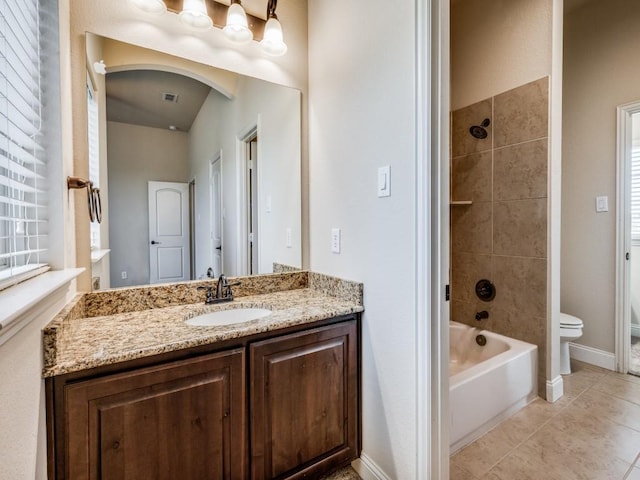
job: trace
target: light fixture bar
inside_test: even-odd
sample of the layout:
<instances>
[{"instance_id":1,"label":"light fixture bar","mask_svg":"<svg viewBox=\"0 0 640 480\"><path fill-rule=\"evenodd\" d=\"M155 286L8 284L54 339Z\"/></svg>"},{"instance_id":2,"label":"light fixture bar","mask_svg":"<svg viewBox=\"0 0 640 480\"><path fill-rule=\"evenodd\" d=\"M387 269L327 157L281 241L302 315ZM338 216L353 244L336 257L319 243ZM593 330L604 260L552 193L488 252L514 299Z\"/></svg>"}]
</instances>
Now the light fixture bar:
<instances>
[{"instance_id":1,"label":"light fixture bar","mask_svg":"<svg viewBox=\"0 0 640 480\"><path fill-rule=\"evenodd\" d=\"M214 26L221 29L226 25L228 6L222 3L217 2L213 0L205 0L208 15L211 17ZM247 13L246 15L249 29L253 32L253 40L259 41L263 39L266 21L262 18L256 17ZM179 14L182 10L183 6L183 0L163 0L166 6L168 11L175 14Z\"/></svg>"}]
</instances>

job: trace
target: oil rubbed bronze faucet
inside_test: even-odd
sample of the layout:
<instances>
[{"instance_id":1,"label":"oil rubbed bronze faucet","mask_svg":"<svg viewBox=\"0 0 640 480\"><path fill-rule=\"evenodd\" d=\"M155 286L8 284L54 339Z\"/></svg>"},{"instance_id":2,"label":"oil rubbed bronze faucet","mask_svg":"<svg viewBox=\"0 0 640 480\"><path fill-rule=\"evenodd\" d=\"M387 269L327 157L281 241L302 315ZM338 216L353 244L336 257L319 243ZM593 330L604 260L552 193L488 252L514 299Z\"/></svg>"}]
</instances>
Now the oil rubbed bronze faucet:
<instances>
[{"instance_id":1,"label":"oil rubbed bronze faucet","mask_svg":"<svg viewBox=\"0 0 640 480\"><path fill-rule=\"evenodd\" d=\"M479 321L483 319L487 319L489 317L489 313L485 310L478 312L475 314L475 318L478 322Z\"/></svg>"},{"instance_id":2,"label":"oil rubbed bronze faucet","mask_svg":"<svg viewBox=\"0 0 640 480\"><path fill-rule=\"evenodd\" d=\"M218 278L215 294L214 295L212 286L202 286L198 287L198 290L206 290L205 305L214 304L233 301L233 293L231 287L234 286L240 285L241 282L229 283L225 275L221 274Z\"/></svg>"}]
</instances>

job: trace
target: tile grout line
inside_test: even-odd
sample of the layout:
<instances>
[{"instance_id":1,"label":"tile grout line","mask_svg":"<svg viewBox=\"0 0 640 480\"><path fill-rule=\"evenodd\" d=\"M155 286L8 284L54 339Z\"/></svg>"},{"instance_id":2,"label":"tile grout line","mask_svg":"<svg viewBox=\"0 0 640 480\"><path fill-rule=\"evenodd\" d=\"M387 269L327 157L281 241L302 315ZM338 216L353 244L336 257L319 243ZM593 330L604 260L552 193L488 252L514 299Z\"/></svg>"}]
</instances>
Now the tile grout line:
<instances>
[{"instance_id":1,"label":"tile grout line","mask_svg":"<svg viewBox=\"0 0 640 480\"><path fill-rule=\"evenodd\" d=\"M494 468L508 456L525 443L543 428L555 418L558 414L566 409L573 401L561 408L556 412L548 419L541 424L530 434L511 449L504 455L495 462L484 475L488 474ZM546 402L546 400L539 396L539 398ZM533 402L528 405L526 406L531 406Z\"/></svg>"},{"instance_id":2,"label":"tile grout line","mask_svg":"<svg viewBox=\"0 0 640 480\"><path fill-rule=\"evenodd\" d=\"M555 417L568 408L581 396L595 385L595 383L584 389L582 392L581 392L566 405L558 409L558 411L552 414L550 418L545 421L537 428L523 440L510 450L493 464L491 466L484 474L485 475L489 473L501 462L508 456L525 443L541 430L543 428L552 421ZM635 460L637 461L640 456L640 452ZM623 480L627 479L625 477ZM541 399L545 401L547 400Z\"/></svg>"}]
</instances>

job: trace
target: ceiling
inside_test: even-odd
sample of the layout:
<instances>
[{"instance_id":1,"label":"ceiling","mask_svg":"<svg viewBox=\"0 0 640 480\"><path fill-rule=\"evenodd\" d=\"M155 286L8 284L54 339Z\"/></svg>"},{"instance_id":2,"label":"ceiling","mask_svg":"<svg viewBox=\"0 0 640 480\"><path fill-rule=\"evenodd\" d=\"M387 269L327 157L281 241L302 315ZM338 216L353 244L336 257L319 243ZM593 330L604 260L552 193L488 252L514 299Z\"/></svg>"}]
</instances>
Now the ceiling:
<instances>
[{"instance_id":1,"label":"ceiling","mask_svg":"<svg viewBox=\"0 0 640 480\"><path fill-rule=\"evenodd\" d=\"M143 126L168 129L172 124L179 131L189 131L191 126L211 88L197 80L174 73L150 70L135 70L110 73L106 75L106 96L107 120ZM177 95L177 100L173 102L164 99L164 93Z\"/></svg>"}]
</instances>

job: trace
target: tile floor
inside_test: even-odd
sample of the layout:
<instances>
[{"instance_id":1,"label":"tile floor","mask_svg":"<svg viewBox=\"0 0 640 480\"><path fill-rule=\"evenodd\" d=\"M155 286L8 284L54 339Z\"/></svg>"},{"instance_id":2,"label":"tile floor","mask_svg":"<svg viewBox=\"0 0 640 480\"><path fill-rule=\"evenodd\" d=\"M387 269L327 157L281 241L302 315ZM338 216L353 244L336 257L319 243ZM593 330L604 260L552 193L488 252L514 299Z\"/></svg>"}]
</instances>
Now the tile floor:
<instances>
[{"instance_id":1,"label":"tile floor","mask_svg":"<svg viewBox=\"0 0 640 480\"><path fill-rule=\"evenodd\" d=\"M334 472L331 474L322 478L322 480L360 480L359 475L349 466L348 466Z\"/></svg>"},{"instance_id":2,"label":"tile floor","mask_svg":"<svg viewBox=\"0 0 640 480\"><path fill-rule=\"evenodd\" d=\"M640 375L640 337L631 336L631 343L630 360L629 371L637 375Z\"/></svg>"},{"instance_id":3,"label":"tile floor","mask_svg":"<svg viewBox=\"0 0 640 480\"><path fill-rule=\"evenodd\" d=\"M579 479L592 480L640 480L640 377L619 374L578 362L572 362L572 374L564 377L564 396L554 405L538 399L490 432L451 457L450 466L451 480L567 480Z\"/></svg>"}]
</instances>

